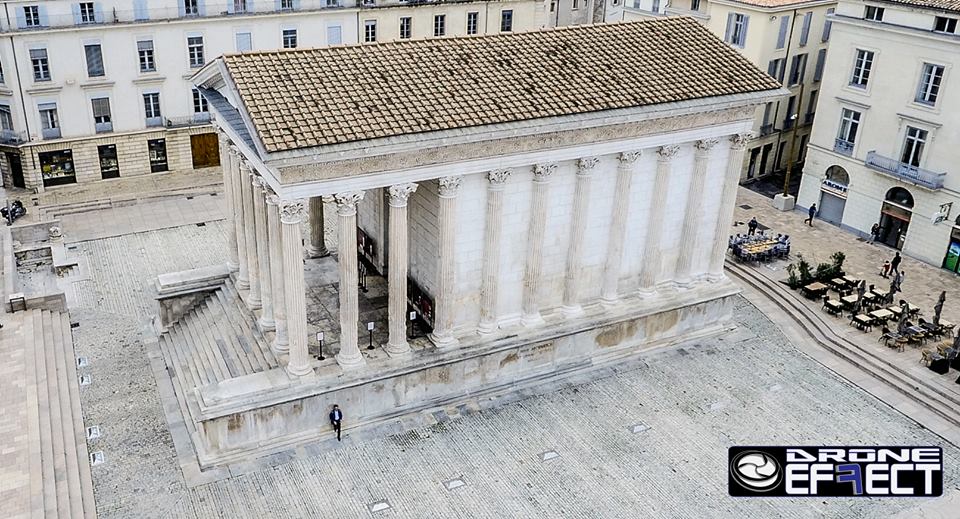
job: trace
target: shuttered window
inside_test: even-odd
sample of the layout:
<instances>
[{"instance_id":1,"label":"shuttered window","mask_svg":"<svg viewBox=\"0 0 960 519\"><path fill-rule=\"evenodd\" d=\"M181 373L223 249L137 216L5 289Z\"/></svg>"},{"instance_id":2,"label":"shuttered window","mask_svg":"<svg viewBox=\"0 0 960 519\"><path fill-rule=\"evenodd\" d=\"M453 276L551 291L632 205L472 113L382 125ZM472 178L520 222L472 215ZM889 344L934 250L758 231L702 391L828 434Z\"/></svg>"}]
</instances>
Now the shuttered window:
<instances>
[{"instance_id":1,"label":"shuttered window","mask_svg":"<svg viewBox=\"0 0 960 519\"><path fill-rule=\"evenodd\" d=\"M790 18L789 14L781 17L780 22L777 42L776 49L782 49L786 46L787 35L789 30Z\"/></svg>"},{"instance_id":2,"label":"shuttered window","mask_svg":"<svg viewBox=\"0 0 960 519\"><path fill-rule=\"evenodd\" d=\"M809 34L811 27L813 12L807 12L804 16L802 24L799 46L803 46L807 45Z\"/></svg>"},{"instance_id":3,"label":"shuttered window","mask_svg":"<svg viewBox=\"0 0 960 519\"><path fill-rule=\"evenodd\" d=\"M99 44L84 45L88 75L91 77L100 77L105 75L101 47Z\"/></svg>"}]
</instances>

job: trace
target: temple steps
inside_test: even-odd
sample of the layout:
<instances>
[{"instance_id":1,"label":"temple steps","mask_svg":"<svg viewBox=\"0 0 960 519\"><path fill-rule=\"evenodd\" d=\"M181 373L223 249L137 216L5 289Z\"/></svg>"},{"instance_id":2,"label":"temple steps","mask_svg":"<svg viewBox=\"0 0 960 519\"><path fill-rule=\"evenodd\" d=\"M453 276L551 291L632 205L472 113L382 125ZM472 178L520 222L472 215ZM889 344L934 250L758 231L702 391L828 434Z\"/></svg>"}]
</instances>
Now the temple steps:
<instances>
[{"instance_id":1,"label":"temple steps","mask_svg":"<svg viewBox=\"0 0 960 519\"><path fill-rule=\"evenodd\" d=\"M66 313L36 309L24 312L24 337L28 352L32 352L33 376L27 382L32 383L36 390L30 390L28 400L30 421L28 431L31 446L30 459L31 486L34 496L33 517L77 519L96 517L96 511L86 438L79 395L79 383L69 318Z\"/></svg>"}]
</instances>

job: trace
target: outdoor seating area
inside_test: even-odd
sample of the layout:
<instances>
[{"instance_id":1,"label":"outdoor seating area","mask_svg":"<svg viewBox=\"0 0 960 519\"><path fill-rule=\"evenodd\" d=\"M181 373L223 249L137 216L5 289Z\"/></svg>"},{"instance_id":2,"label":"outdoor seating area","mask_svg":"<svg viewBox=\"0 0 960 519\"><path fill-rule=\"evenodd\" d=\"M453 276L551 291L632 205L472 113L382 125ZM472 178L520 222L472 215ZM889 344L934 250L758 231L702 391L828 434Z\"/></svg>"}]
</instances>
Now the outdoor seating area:
<instances>
[{"instance_id":1,"label":"outdoor seating area","mask_svg":"<svg viewBox=\"0 0 960 519\"><path fill-rule=\"evenodd\" d=\"M729 238L729 247L732 251L733 256L740 261L747 262L766 262L776 259L782 259L789 256L790 248L790 236L780 235L773 237L761 231L757 234L742 235L738 234Z\"/></svg>"}]
</instances>

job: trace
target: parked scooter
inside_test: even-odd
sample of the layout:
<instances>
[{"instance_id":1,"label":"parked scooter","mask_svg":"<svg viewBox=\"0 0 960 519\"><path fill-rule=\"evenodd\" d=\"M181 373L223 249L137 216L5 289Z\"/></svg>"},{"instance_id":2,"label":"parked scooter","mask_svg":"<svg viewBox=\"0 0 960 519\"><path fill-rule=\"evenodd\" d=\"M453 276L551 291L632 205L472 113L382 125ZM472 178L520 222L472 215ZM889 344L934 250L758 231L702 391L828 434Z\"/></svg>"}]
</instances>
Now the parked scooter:
<instances>
[{"instance_id":1,"label":"parked scooter","mask_svg":"<svg viewBox=\"0 0 960 519\"><path fill-rule=\"evenodd\" d=\"M17 219L25 215L27 211L20 200L15 200L11 205L4 207L0 207L0 213L7 222L8 227Z\"/></svg>"}]
</instances>

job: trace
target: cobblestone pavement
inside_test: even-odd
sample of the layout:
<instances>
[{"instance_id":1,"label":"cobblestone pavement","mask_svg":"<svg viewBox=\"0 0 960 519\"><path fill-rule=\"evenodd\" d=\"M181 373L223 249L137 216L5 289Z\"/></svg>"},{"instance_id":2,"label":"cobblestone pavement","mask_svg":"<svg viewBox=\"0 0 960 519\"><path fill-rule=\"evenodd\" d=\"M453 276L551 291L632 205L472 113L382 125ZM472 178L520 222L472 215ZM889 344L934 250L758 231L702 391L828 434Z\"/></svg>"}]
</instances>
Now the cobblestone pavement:
<instances>
[{"instance_id":1,"label":"cobblestone pavement","mask_svg":"<svg viewBox=\"0 0 960 519\"><path fill-rule=\"evenodd\" d=\"M387 499L393 509L373 515L383 517L835 517L883 517L922 504L914 499L733 499L726 495L726 448L738 444L942 444L937 437L800 353L763 315L741 298L734 313L739 326L733 333L666 350L592 374L582 386L556 385L542 395L471 413L406 433L364 440L348 434L336 449L318 454L309 449L287 463L192 489L184 487L149 365L139 340L140 326L149 306L138 292L155 273L199 266L223 257L222 226L182 227L82 243L82 252L92 267L87 296L70 314L81 325L74 330L78 355L89 357L93 384L82 389L86 425L100 425L104 435L90 446L105 453L106 463L92 468L100 518L163 517L370 517L366 504ZM960 451L945 445L947 489L958 488ZM460 476L467 485L448 492L441 482ZM641 422L651 429L632 435L627 426ZM552 449L561 455L543 463L538 455Z\"/></svg>"}]
</instances>

